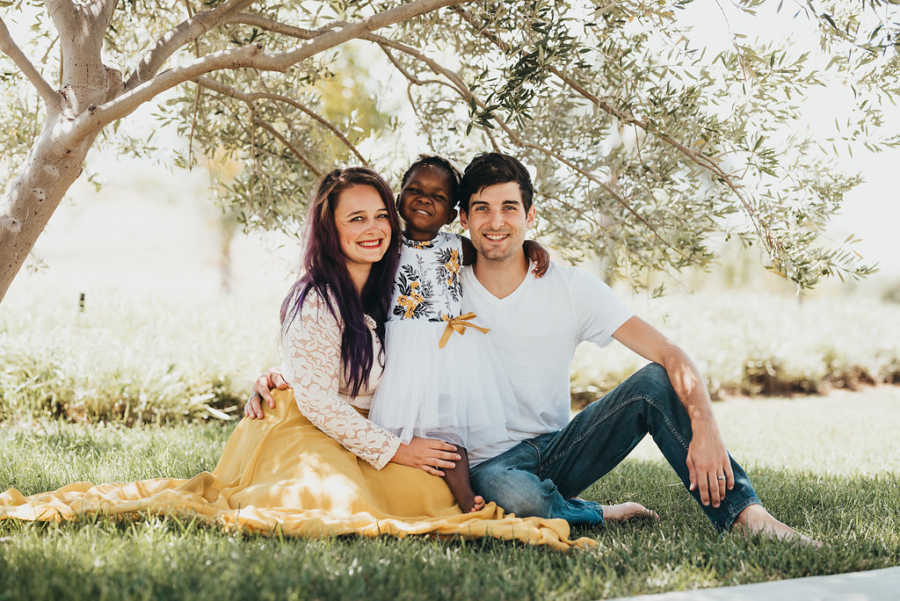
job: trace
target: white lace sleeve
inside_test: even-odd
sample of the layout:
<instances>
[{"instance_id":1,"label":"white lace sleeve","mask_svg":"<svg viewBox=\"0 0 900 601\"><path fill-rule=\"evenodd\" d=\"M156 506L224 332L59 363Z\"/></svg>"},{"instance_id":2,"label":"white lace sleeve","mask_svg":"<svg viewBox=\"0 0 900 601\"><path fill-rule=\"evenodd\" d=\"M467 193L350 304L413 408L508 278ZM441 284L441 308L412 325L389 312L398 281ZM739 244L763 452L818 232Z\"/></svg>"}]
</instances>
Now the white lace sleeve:
<instances>
[{"instance_id":1,"label":"white lace sleeve","mask_svg":"<svg viewBox=\"0 0 900 601\"><path fill-rule=\"evenodd\" d=\"M282 338L282 359L286 377L293 390L299 410L314 425L341 444L351 452L377 469L384 467L395 454L400 443L399 438L360 415L339 393L341 372L341 326L316 291L309 291L300 313L293 321Z\"/></svg>"}]
</instances>

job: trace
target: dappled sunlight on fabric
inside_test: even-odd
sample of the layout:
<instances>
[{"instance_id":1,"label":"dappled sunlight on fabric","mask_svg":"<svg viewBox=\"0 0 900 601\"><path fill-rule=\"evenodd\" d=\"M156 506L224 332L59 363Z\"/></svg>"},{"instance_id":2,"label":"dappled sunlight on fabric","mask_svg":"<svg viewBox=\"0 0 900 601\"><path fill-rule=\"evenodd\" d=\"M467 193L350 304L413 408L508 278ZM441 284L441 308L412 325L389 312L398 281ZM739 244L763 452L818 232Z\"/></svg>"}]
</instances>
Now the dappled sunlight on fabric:
<instances>
[{"instance_id":1,"label":"dappled sunlight on fabric","mask_svg":"<svg viewBox=\"0 0 900 601\"><path fill-rule=\"evenodd\" d=\"M297 536L327 536L355 534L371 537L382 535L402 536L425 534L442 536L493 537L563 550L597 545L592 539L569 540L569 524L562 519L518 518L492 503L476 513L462 514L443 480L414 468L391 464L379 471L353 455L302 417L290 391L276 392L276 408L268 411L264 420L243 420L235 429L214 472L202 472L189 479L158 478L124 483L93 484L88 482L76 482L55 490L26 497L13 488L0 495L0 519L59 522L96 514L129 517L148 513L175 515L215 523L228 530Z\"/></svg>"}]
</instances>

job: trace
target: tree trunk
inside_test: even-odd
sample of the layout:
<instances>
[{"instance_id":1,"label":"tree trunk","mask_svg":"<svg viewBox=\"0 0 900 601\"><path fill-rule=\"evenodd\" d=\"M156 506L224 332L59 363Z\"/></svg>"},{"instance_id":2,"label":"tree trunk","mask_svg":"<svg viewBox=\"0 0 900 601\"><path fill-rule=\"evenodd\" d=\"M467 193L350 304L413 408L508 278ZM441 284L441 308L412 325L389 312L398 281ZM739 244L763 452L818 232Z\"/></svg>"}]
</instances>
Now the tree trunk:
<instances>
[{"instance_id":1,"label":"tree trunk","mask_svg":"<svg viewBox=\"0 0 900 601\"><path fill-rule=\"evenodd\" d=\"M63 87L55 104L48 103L44 126L19 173L6 191L6 205L0 215L0 302L4 298L14 278L67 191L80 175L85 158L100 129L74 140L70 135L72 122L81 113L121 93L122 83L120 73L103 65L101 58L102 41L116 0L107 0L77 5L66 1L48 2L48 11L60 35L62 47Z\"/></svg>"},{"instance_id":2,"label":"tree trunk","mask_svg":"<svg viewBox=\"0 0 900 601\"><path fill-rule=\"evenodd\" d=\"M82 164L95 136L85 139L76 147L69 148L54 135L58 119L48 119L42 132L29 154L21 171L8 190L6 211L0 217L0 300L1 302L16 275L65 194L82 172Z\"/></svg>"},{"instance_id":3,"label":"tree trunk","mask_svg":"<svg viewBox=\"0 0 900 601\"><path fill-rule=\"evenodd\" d=\"M35 87L47 106L47 116L42 133L36 141L22 169L7 193L6 206L0 213L0 302L38 237L66 192L80 174L83 162L96 137L104 126L124 117L161 92L215 70L250 67L263 70L283 72L301 61L380 28L468 0L415 0L375 14L366 19L314 35L307 42L288 51L267 55L259 43L211 53L183 67L175 67L153 75L179 47L221 23L254 0L226 0L184 22L162 37L125 86L119 72L104 65L101 56L104 38L118 0L46 0L48 13L58 32L62 55L63 88L56 92L13 42L0 19L0 50L9 55Z\"/></svg>"}]
</instances>

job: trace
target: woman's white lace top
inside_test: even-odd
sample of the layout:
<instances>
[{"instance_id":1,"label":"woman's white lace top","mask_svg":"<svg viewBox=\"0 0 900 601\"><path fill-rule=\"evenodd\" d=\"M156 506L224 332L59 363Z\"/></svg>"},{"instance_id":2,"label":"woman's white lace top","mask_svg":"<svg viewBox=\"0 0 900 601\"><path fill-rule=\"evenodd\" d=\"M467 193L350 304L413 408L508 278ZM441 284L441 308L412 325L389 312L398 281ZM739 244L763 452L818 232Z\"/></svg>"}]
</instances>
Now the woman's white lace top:
<instances>
[{"instance_id":1,"label":"woman's white lace top","mask_svg":"<svg viewBox=\"0 0 900 601\"><path fill-rule=\"evenodd\" d=\"M353 406L368 410L375 389L382 375L383 367L380 362L381 346L375 331L375 322L370 316L365 316L373 343L373 364L369 375L368 386L361 388L358 396L354 398L349 395L350 389L342 369L341 358L342 323L331 313L322 297L314 290L310 290L299 313L282 336L282 370L293 390L299 410L314 425L341 444L351 452L377 469L384 467L395 454L401 439L365 418Z\"/></svg>"}]
</instances>

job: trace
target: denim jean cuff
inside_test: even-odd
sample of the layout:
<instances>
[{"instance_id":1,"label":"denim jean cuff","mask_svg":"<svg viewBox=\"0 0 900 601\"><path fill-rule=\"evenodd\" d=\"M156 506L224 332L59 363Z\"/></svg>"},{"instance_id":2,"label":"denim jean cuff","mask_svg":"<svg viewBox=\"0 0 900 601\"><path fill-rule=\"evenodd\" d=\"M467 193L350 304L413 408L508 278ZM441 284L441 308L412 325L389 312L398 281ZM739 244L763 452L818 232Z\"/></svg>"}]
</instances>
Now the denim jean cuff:
<instances>
[{"instance_id":1,"label":"denim jean cuff","mask_svg":"<svg viewBox=\"0 0 900 601\"><path fill-rule=\"evenodd\" d=\"M562 517L574 525L593 526L603 527L605 523L602 504L595 501L591 501L575 497L565 500L565 507L560 509L555 517Z\"/></svg>"},{"instance_id":2,"label":"denim jean cuff","mask_svg":"<svg viewBox=\"0 0 900 601\"><path fill-rule=\"evenodd\" d=\"M729 504L725 518L725 522L722 524L716 523L715 526L720 533L730 532L737 518L742 511L751 505L757 504L761 505L762 504L760 500L756 495L752 495L745 498L738 502L733 504Z\"/></svg>"}]
</instances>

